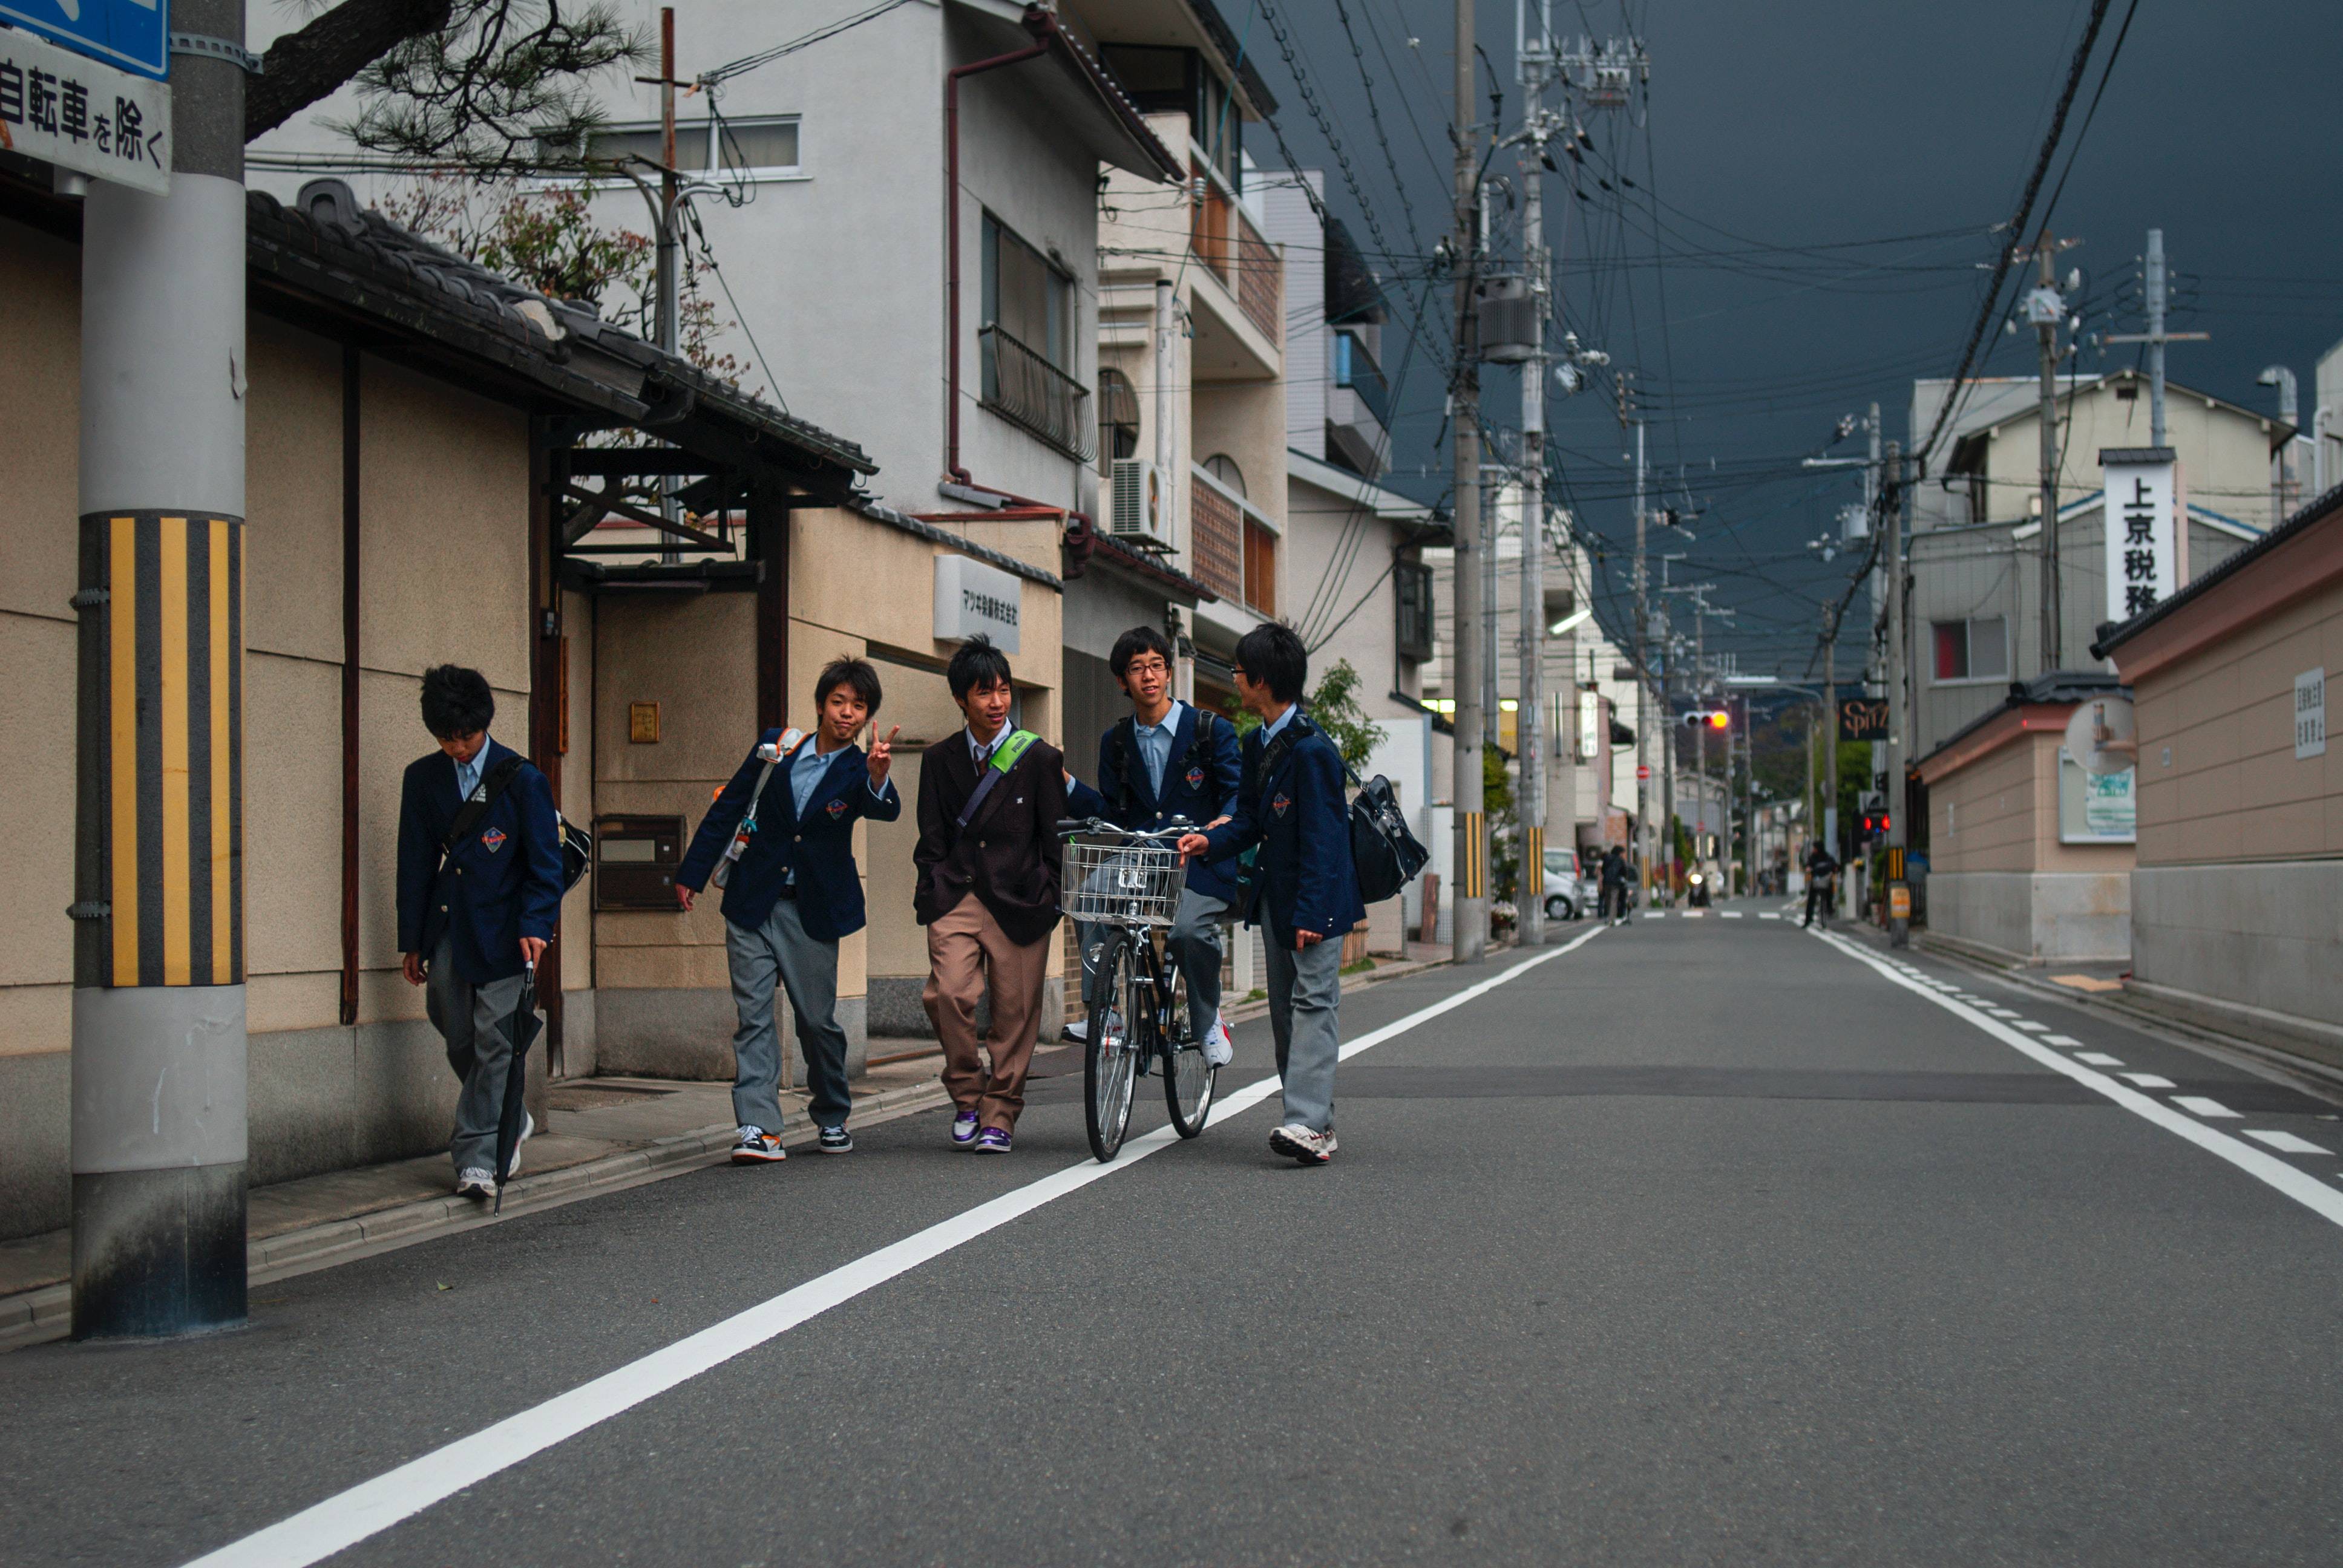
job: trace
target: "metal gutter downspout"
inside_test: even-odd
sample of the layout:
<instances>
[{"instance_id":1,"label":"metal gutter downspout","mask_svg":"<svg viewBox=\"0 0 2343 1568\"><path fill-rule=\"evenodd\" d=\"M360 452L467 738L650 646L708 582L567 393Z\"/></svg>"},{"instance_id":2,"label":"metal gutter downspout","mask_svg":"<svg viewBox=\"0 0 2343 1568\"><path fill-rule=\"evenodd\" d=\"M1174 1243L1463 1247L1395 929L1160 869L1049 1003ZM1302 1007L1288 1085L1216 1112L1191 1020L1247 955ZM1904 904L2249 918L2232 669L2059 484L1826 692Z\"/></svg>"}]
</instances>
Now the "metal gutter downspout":
<instances>
[{"instance_id":1,"label":"metal gutter downspout","mask_svg":"<svg viewBox=\"0 0 2343 1568\"><path fill-rule=\"evenodd\" d=\"M959 111L959 87L962 78L1023 63L1047 54L1058 28L1054 15L1038 7L1029 7L1021 20L1037 40L1029 47L950 68L947 73L945 93L948 196L947 227L947 320L948 371L947 474L950 479L971 487L976 483L960 460L960 379L961 359L960 304L960 200Z\"/></svg>"}]
</instances>

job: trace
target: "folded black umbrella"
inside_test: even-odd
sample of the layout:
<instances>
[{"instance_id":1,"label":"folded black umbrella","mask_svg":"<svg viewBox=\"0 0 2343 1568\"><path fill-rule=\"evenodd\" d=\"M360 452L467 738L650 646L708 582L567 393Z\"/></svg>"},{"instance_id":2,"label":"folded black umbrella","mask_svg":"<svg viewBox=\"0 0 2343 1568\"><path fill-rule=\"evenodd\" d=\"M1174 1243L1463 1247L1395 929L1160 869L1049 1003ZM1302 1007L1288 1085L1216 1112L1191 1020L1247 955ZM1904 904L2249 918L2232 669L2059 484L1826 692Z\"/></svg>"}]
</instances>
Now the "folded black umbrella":
<instances>
[{"instance_id":1,"label":"folded black umbrella","mask_svg":"<svg viewBox=\"0 0 2343 1568\"><path fill-rule=\"evenodd\" d=\"M542 1030L542 1020L535 1010L535 964L527 967L524 983L509 1028L512 1046L498 1130L495 1211L500 1213L502 1195L527 1119L525 1105L527 1051Z\"/></svg>"}]
</instances>

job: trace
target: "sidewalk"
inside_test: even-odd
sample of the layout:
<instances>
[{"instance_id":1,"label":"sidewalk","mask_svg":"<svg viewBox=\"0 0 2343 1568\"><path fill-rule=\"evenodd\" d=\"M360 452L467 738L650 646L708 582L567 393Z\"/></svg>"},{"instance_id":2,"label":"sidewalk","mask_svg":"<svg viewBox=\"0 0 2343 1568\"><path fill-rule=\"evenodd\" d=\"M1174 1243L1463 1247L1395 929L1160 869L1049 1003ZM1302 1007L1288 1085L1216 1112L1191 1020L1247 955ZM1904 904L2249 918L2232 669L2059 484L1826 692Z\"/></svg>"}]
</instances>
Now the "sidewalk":
<instances>
[{"instance_id":1,"label":"sidewalk","mask_svg":"<svg viewBox=\"0 0 2343 1568\"><path fill-rule=\"evenodd\" d=\"M454 1196L447 1157L440 1153L254 1189L248 1200L248 1278L255 1285L722 1162L736 1135L728 1083L626 1078L598 1078L555 1084L548 1126L524 1146L523 1172L508 1185L500 1216L476 1201ZM70 1324L70 1231L62 1230L0 1244L0 1352L65 1336ZM907 1041L907 1055L878 1065L853 1086L857 1126L945 1105L935 1050ZM804 1091L782 1091L782 1138L792 1151L814 1141Z\"/></svg>"},{"instance_id":2,"label":"sidewalk","mask_svg":"<svg viewBox=\"0 0 2343 1568\"><path fill-rule=\"evenodd\" d=\"M553 1085L548 1125L526 1144L522 1172L507 1187L502 1215L452 1193L447 1159L440 1153L254 1189L248 1203L248 1278L256 1285L722 1162L736 1135L728 1083L630 1078L593 1078ZM70 1231L0 1243L0 1352L65 1337L70 1327ZM866 1077L855 1083L854 1125L863 1125L946 1105L932 1041L889 1040ZM1344 976L1346 993L1426 970L1446 960L1445 950L1411 942L1408 959L1377 958L1374 969ZM783 1091L783 1141L792 1151L814 1141L803 1091ZM1267 1002L1233 1003L1226 1010L1232 1025L1266 1017ZM1037 1077L1067 1070L1047 1044L1037 1054Z\"/></svg>"}]
</instances>

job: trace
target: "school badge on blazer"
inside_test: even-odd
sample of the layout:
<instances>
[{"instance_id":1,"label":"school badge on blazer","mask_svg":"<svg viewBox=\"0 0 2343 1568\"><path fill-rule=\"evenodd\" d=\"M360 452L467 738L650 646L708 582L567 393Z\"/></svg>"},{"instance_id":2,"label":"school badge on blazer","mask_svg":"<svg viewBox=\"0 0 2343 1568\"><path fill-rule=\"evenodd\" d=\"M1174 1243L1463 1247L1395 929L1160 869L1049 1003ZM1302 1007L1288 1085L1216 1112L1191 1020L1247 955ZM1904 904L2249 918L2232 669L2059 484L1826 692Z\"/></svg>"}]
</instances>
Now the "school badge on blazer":
<instances>
[{"instance_id":1,"label":"school badge on blazer","mask_svg":"<svg viewBox=\"0 0 2343 1568\"><path fill-rule=\"evenodd\" d=\"M1272 810L1282 819L1287 812L1292 803L1291 798L1281 792L1271 800Z\"/></svg>"},{"instance_id":2,"label":"school badge on blazer","mask_svg":"<svg viewBox=\"0 0 2343 1568\"><path fill-rule=\"evenodd\" d=\"M499 850L507 840L508 835L500 829L491 828L481 835L481 842L488 851L492 854Z\"/></svg>"},{"instance_id":3,"label":"school badge on blazer","mask_svg":"<svg viewBox=\"0 0 2343 1568\"><path fill-rule=\"evenodd\" d=\"M1205 779L1205 771L1202 766L1192 766L1184 775L1187 784L1192 789L1201 789Z\"/></svg>"},{"instance_id":4,"label":"school badge on blazer","mask_svg":"<svg viewBox=\"0 0 2343 1568\"><path fill-rule=\"evenodd\" d=\"M848 809L848 803L843 798L831 799L825 808L830 817L834 819L841 818Z\"/></svg>"}]
</instances>

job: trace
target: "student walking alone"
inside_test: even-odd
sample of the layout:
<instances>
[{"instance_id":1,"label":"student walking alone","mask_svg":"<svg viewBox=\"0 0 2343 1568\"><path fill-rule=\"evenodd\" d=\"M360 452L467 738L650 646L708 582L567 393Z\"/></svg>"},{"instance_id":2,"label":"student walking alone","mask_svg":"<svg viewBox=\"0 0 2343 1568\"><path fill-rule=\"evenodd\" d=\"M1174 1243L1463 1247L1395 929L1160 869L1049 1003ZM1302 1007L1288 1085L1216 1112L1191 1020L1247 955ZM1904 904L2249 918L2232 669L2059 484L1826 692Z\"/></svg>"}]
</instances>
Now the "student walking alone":
<instances>
[{"instance_id":1,"label":"student walking alone","mask_svg":"<svg viewBox=\"0 0 2343 1568\"><path fill-rule=\"evenodd\" d=\"M447 664L425 671L421 693L422 719L438 748L408 766L403 779L397 858L397 933L405 980L427 990L427 1014L445 1040L449 1063L462 1081L450 1142L458 1194L486 1199L496 1191L497 1136L512 1056L512 1027L529 970L553 937L564 885L558 815L545 774L488 734L496 709L492 690L479 671ZM525 1119L521 1141L535 1130ZM518 1146L508 1176L518 1168Z\"/></svg>"},{"instance_id":2,"label":"student walking alone","mask_svg":"<svg viewBox=\"0 0 2343 1568\"><path fill-rule=\"evenodd\" d=\"M839 658L823 668L813 689L818 727L810 737L782 728L765 731L701 823L676 876L677 899L686 912L719 866L729 862L723 906L729 969L737 1016L734 1163L778 1162L785 1159L778 1091L781 1058L773 1012L777 982L789 996L808 1080L820 1152L850 1152L846 1038L836 1019L839 942L865 924L864 897L851 844L855 821L899 819L902 802L889 778L894 729L865 754L854 741L878 711L883 693L874 667L862 659Z\"/></svg>"},{"instance_id":3,"label":"student walking alone","mask_svg":"<svg viewBox=\"0 0 2343 1568\"><path fill-rule=\"evenodd\" d=\"M1307 676L1307 652L1292 629L1271 621L1246 632L1235 649L1235 682L1241 700L1263 721L1243 739L1242 785L1229 823L1180 839L1182 852L1219 861L1258 845L1259 886L1243 919L1266 930L1267 991L1286 1121L1269 1138L1272 1151L1307 1165L1325 1165L1334 1154L1333 1084L1339 1052L1340 968L1343 937L1365 918L1352 858L1343 760L1334 745L1299 708Z\"/></svg>"}]
</instances>

